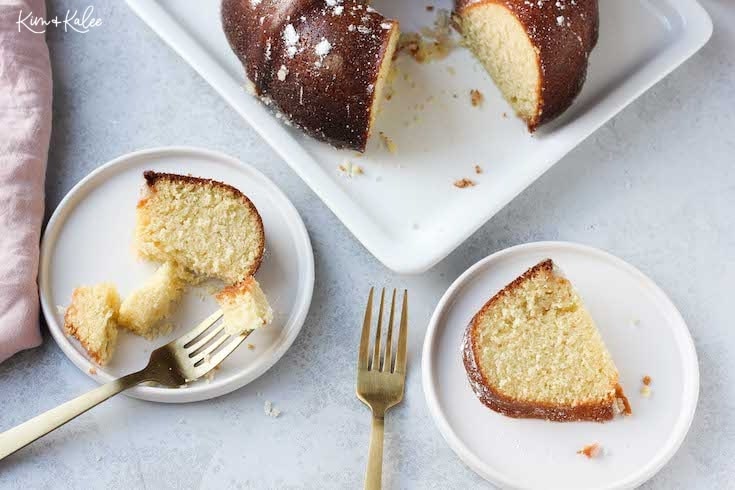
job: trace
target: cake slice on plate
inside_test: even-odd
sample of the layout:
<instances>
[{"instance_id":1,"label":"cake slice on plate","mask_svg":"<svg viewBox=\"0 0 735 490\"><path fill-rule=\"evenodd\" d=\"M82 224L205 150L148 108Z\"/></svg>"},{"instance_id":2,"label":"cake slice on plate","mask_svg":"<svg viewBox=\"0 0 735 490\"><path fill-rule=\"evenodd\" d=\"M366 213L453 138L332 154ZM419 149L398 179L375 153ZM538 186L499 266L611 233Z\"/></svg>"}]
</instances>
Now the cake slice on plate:
<instances>
[{"instance_id":1,"label":"cake slice on plate","mask_svg":"<svg viewBox=\"0 0 735 490\"><path fill-rule=\"evenodd\" d=\"M142 257L162 263L174 262L198 276L218 278L228 284L236 284L254 274L259 267L264 253L265 235L261 217L250 199L234 187L212 180L188 176L146 171L144 175L146 182L146 196L137 204L136 243L138 252Z\"/></svg>"},{"instance_id":2,"label":"cake slice on plate","mask_svg":"<svg viewBox=\"0 0 735 490\"><path fill-rule=\"evenodd\" d=\"M630 415L630 407L618 380L618 371L589 313L569 281L556 271L552 260L548 259L531 268L504 288L488 301L473 318L466 330L462 348L464 364L472 389L485 405L502 414L518 418L537 418L558 421L610 421L618 411Z\"/></svg>"},{"instance_id":3,"label":"cake slice on plate","mask_svg":"<svg viewBox=\"0 0 735 490\"><path fill-rule=\"evenodd\" d=\"M67 334L76 338L96 363L103 365L111 358L117 338L117 323L120 298L116 289L112 284L105 283L93 286L82 286L73 290L71 302L64 313L64 327Z\"/></svg>"}]
</instances>

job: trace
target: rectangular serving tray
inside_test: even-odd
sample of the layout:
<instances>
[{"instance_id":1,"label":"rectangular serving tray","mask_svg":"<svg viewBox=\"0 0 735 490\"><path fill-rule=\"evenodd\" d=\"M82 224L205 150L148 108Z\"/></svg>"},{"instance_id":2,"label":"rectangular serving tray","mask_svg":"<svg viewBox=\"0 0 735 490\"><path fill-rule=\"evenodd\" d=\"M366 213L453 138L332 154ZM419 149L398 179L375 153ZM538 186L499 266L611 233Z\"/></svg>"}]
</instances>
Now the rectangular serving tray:
<instances>
[{"instance_id":1,"label":"rectangular serving tray","mask_svg":"<svg viewBox=\"0 0 735 490\"><path fill-rule=\"evenodd\" d=\"M128 4L157 34L206 79L303 179L370 252L392 270L401 273L421 273L440 261L530 184L589 135L701 48L711 36L712 24L707 12L694 0L600 0L600 39L590 58L588 78L581 95L562 117L530 135L470 53L458 48L442 61L422 65L407 57L399 57L394 97L384 103L376 126L395 142L396 152L388 152L375 131L364 156L320 143L287 126L246 90L245 72L230 48L220 26L219 0L127 0ZM402 31L415 31L432 24L436 13L427 12L425 3L412 0L376 0L371 2L379 11L400 21ZM361 166L365 174L348 177L337 168L346 162ZM469 90L478 88L486 99L480 108L471 106ZM461 190L452 184L460 178L470 178L478 184ZM452 8L449 0L430 2L437 8ZM475 174L474 165L480 165L483 174Z\"/></svg>"}]
</instances>

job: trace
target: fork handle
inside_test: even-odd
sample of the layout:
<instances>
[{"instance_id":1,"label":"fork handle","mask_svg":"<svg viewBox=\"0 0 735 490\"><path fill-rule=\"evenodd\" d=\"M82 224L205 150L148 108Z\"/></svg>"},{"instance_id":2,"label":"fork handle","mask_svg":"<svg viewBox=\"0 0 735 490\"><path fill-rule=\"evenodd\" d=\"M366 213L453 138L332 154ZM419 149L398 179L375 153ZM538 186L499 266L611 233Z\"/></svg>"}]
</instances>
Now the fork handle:
<instances>
[{"instance_id":1,"label":"fork handle","mask_svg":"<svg viewBox=\"0 0 735 490\"><path fill-rule=\"evenodd\" d=\"M373 415L372 420L371 438L370 441L368 463L364 490L380 490L382 486L382 469L384 437L384 417L380 417Z\"/></svg>"},{"instance_id":2,"label":"fork handle","mask_svg":"<svg viewBox=\"0 0 735 490\"><path fill-rule=\"evenodd\" d=\"M61 405L37 416L19 425L0 434L0 460L15 452L66 423L109 398L129 388L149 379L144 370L123 377L103 385Z\"/></svg>"}]
</instances>

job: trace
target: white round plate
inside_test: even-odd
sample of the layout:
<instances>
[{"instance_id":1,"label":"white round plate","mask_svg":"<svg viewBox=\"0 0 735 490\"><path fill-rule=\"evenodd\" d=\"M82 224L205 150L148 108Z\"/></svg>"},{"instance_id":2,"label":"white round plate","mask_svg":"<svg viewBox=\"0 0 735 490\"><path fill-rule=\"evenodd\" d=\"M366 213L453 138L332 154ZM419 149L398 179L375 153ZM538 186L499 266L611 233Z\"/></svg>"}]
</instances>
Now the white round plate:
<instances>
[{"instance_id":1,"label":"white round plate","mask_svg":"<svg viewBox=\"0 0 735 490\"><path fill-rule=\"evenodd\" d=\"M117 286L122 297L141 284L156 269L156 265L137 259L132 247L136 206L143 184L142 171L153 170L211 178L230 184L249 196L262 215L266 236L266 252L257 277L274 310L273 324L253 333L246 342L255 345L254 350L243 345L227 358L211 380L200 380L178 390L154 386L139 386L125 392L134 397L157 402L187 402L207 399L228 393L254 380L272 366L292 344L301 329L311 303L314 281L314 258L307 231L296 209L275 184L254 168L224 154L201 149L176 147L145 150L122 156L100 167L77 184L61 202L48 223L42 243L39 283L42 309L52 335L65 354L85 373L102 383L144 367L152 350L183 334L218 308L206 287L194 288L186 294L170 320L176 327L172 333L152 341L121 331L116 351L110 363L102 368L90 362L83 348L63 332L63 316L58 306L67 306L74 287L109 281Z\"/></svg>"},{"instance_id":2,"label":"white round plate","mask_svg":"<svg viewBox=\"0 0 735 490\"><path fill-rule=\"evenodd\" d=\"M541 242L517 246L496 253L478 262L456 280L441 299L432 317L424 343L422 365L422 381L429 409L441 433L452 448L467 465L487 480L506 488L583 489L632 488L652 477L676 452L690 427L698 399L699 381L697 358L692 339L680 314L661 289L635 268L607 253L582 245L558 242ZM633 415L604 423L561 423L504 417L481 404L470 388L463 365L460 348L462 334L475 312L500 289L533 265L546 258L552 258L574 285L590 311L620 372L620 381L632 405ZM576 453L582 446L598 442L604 449L600 457L589 459ZM651 395L648 399L640 394L644 374L652 376Z\"/></svg>"}]
</instances>

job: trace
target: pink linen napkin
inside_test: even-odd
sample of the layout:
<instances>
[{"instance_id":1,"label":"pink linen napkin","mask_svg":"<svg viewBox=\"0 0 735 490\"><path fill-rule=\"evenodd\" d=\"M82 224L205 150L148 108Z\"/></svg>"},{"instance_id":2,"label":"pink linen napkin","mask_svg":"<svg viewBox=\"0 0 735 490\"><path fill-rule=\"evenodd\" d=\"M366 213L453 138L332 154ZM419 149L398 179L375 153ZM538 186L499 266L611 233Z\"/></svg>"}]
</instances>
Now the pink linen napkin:
<instances>
[{"instance_id":1,"label":"pink linen napkin","mask_svg":"<svg viewBox=\"0 0 735 490\"><path fill-rule=\"evenodd\" d=\"M48 50L44 34L34 33L18 24L20 11L45 17L45 0L0 0L0 363L20 350L38 346L40 342L37 278L40 233L44 212L44 182L51 127L52 78Z\"/></svg>"}]
</instances>

